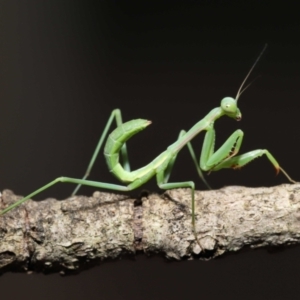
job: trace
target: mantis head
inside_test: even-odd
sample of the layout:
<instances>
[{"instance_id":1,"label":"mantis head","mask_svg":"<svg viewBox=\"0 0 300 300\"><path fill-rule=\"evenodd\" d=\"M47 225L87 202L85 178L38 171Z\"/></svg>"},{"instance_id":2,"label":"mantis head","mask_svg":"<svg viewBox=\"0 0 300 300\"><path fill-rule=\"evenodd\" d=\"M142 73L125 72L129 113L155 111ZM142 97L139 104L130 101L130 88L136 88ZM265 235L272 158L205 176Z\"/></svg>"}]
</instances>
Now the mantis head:
<instances>
[{"instance_id":1,"label":"mantis head","mask_svg":"<svg viewBox=\"0 0 300 300\"><path fill-rule=\"evenodd\" d=\"M221 108L226 115L237 120L238 121L240 121L242 116L240 110L237 106L237 100L231 97L226 97L221 100Z\"/></svg>"},{"instance_id":2,"label":"mantis head","mask_svg":"<svg viewBox=\"0 0 300 300\"><path fill-rule=\"evenodd\" d=\"M221 100L221 108L224 114L239 121L240 121L242 116L240 111L238 107L237 106L237 102L242 93L249 87L251 83L249 83L243 90L243 87L249 76L259 60L264 52L267 46L267 44L266 43L263 49L247 74L240 87L238 90L237 94L235 99L231 97L226 97Z\"/></svg>"}]
</instances>

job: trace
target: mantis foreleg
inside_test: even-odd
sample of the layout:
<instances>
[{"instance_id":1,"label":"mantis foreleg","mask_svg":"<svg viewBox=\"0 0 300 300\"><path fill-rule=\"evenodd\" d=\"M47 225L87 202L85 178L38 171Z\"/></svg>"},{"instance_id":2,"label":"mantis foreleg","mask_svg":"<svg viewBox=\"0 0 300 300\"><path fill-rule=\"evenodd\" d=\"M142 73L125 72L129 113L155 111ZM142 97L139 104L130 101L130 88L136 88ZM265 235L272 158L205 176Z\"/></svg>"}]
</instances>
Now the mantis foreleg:
<instances>
[{"instance_id":1,"label":"mantis foreleg","mask_svg":"<svg viewBox=\"0 0 300 300\"><path fill-rule=\"evenodd\" d=\"M253 150L249 152L236 156L235 155L239 152L242 142L244 134L241 130L236 130L225 142L216 152L214 152L215 134L215 130L212 128L206 132L201 155L200 160L200 165L203 170L208 171L215 171L220 170L226 168L231 168L235 169L240 168L257 158L265 154L269 160L276 170L277 174L281 170L284 174L291 182L295 182L280 166L276 159L274 157L269 151L265 149L261 149Z\"/></svg>"},{"instance_id":2,"label":"mantis foreleg","mask_svg":"<svg viewBox=\"0 0 300 300\"><path fill-rule=\"evenodd\" d=\"M240 130L236 130L224 143L218 150L214 152L215 138L215 132L214 128L211 128L206 131L201 154L200 159L200 166L202 170L209 171L214 171L222 162L226 161L231 157L235 155L239 150L243 137L243 132Z\"/></svg>"}]
</instances>

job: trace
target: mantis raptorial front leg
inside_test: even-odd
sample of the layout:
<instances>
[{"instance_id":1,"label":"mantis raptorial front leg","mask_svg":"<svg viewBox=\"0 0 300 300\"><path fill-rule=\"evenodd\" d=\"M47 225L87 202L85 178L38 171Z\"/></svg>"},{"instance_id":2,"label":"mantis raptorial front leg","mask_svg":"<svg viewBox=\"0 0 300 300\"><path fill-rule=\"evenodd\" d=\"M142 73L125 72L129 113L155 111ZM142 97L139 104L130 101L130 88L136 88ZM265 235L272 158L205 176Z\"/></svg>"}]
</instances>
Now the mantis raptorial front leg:
<instances>
[{"instance_id":1,"label":"mantis raptorial front leg","mask_svg":"<svg viewBox=\"0 0 300 300\"><path fill-rule=\"evenodd\" d=\"M290 182L294 182L282 168L268 150L256 150L237 156L239 150L243 139L243 132L240 130L235 131L216 152L214 149L215 134L214 123L219 117L227 116L238 121L241 120L241 113L237 105L238 98L246 88L242 90L243 85L262 54L263 50L247 75L238 91L236 98L228 97L223 98L219 107L214 108L203 118L187 131L181 131L177 140L151 162L147 165L134 171L130 171L129 161L126 146L127 140L140 131L146 128L151 122L147 120L138 119L122 123L121 113L119 109L114 110L111 115L102 134L83 178L79 179L66 177L59 177L1 211L0 215L5 213L59 182L65 182L72 183L77 185L72 195L75 195L81 185L86 185L94 187L118 191L130 191L143 185L153 177L156 176L158 186L163 189L186 188L191 188L192 220L192 229L194 233L196 241L198 241L195 218L195 204L194 197L195 185L193 181L175 182L168 182L171 172L177 156L180 150L187 145L200 177L208 187L209 187L203 176L202 171L216 171L225 168L239 168L250 162L257 157L265 154L278 172L281 170ZM87 179L97 157L114 119L116 120L117 128L111 132L107 139L104 150L104 154L110 172L114 174L125 185L119 185L87 180ZM200 163L197 162L194 151L190 142L202 131L207 131L205 137L200 158ZM121 153L121 164L119 160Z\"/></svg>"},{"instance_id":2,"label":"mantis raptorial front leg","mask_svg":"<svg viewBox=\"0 0 300 300\"><path fill-rule=\"evenodd\" d=\"M200 165L202 170L207 171L215 171L227 168L239 169L253 160L263 155L267 157L276 170L277 174L282 171L287 178L292 182L295 183L279 164L274 157L268 150L264 149L259 149L248 152L238 156L234 156L238 153L241 146L244 134L241 130L236 130L216 152L214 152L215 136L215 130L212 128L206 132L200 159Z\"/></svg>"}]
</instances>

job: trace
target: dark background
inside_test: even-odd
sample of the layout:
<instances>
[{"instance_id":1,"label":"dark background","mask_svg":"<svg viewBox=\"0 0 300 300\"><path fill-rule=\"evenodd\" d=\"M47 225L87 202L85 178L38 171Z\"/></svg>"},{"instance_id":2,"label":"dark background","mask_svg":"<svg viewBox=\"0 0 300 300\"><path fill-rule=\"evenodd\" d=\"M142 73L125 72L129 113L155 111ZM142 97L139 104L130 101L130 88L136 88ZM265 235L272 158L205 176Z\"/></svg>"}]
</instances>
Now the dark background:
<instances>
[{"instance_id":1,"label":"dark background","mask_svg":"<svg viewBox=\"0 0 300 300\"><path fill-rule=\"evenodd\" d=\"M240 1L94 1L1 1L0 8L0 171L0 189L10 188L17 194L26 195L58 176L81 177L112 109L121 108L124 120L143 118L152 120L152 125L132 139L128 145L131 164L133 169L145 165L175 140L181 129L188 129L220 103L224 96L235 96L238 88L265 43L270 44L251 78L262 75L241 97L239 103L244 119L239 123L225 117L216 122L217 147L238 127L246 133L241 152L267 147L294 179L299 180L298 155L300 149L297 127L299 117L300 77L300 29L298 11L295 7L251 0L247 5ZM300 291L300 247L296 246L273 252L264 249L243 251L208 262L199 261L169 262L161 257L146 257L140 254L133 260L126 259L114 262L108 262L75 276L64 277L38 274L29 275L6 273L0 277L0 299L18 297L36 299L217 299L298 299ZM222 170L206 177L214 189L226 185L270 186L288 182L282 174L277 176L267 159L263 156L240 171ZM194 180L198 189L204 189L185 148L178 157L172 176L173 181ZM49 196L63 199L69 195L74 187L69 184L60 184L36 197L38 201ZM108 173L102 154L92 173L91 179L107 182L118 182ZM193 143L198 154L201 148L203 136L199 136ZM154 179L143 188L159 192ZM91 195L94 189L82 188L81 193ZM142 189L130 193L138 196Z\"/></svg>"}]
</instances>

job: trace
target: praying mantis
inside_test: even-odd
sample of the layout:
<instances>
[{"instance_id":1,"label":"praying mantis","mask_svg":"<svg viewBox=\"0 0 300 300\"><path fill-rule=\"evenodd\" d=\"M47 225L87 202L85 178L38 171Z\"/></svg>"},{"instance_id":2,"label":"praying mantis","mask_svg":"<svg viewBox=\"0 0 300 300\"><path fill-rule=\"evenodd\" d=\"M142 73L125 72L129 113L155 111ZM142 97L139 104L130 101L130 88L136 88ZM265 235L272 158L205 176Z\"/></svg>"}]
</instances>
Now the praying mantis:
<instances>
[{"instance_id":1,"label":"praying mantis","mask_svg":"<svg viewBox=\"0 0 300 300\"><path fill-rule=\"evenodd\" d=\"M257 158L265 154L278 173L282 172L290 182L296 183L280 166L272 154L267 149L258 149L237 156L241 146L244 134L240 129L236 130L224 143L218 150L214 150L215 136L214 122L221 117L224 116L240 121L242 116L241 112L237 105L238 100L241 95L249 85L242 89L245 83L267 46L265 46L243 81L239 89L235 98L230 97L226 97L221 100L220 106L213 109L203 118L187 131L182 130L177 140L151 162L145 166L131 172L127 151L126 143L131 137L151 124L150 120L136 119L123 123L120 109L113 110L97 145L84 176L82 179L71 178L67 177L59 177L45 185L1 211L0 215L4 214L20 205L32 197L60 182L78 184L72 194L73 196L77 193L81 185L85 185L94 187L124 192L133 190L141 186L155 176L158 184L159 188L167 190L177 188L190 188L191 192L191 217L193 231L197 241L197 235L195 223L195 185L193 181L175 182L168 182L172 169L178 154L183 147L187 146L198 173L203 182L209 187L201 171L217 171L226 168L238 169ZM116 176L124 185L114 184L87 180L104 141L114 120L118 127L112 131L108 137L104 149L104 155L110 172ZM199 162L199 164L190 141L203 131L206 131Z\"/></svg>"}]
</instances>

